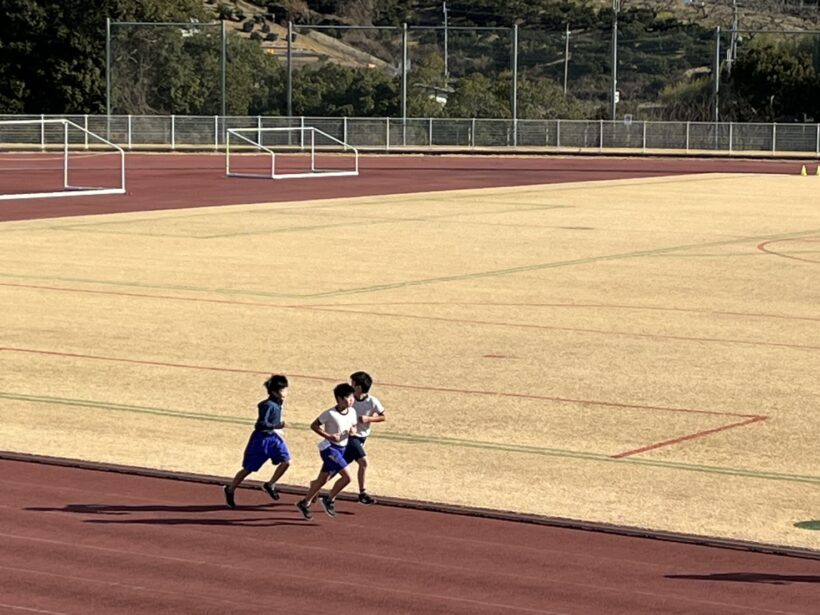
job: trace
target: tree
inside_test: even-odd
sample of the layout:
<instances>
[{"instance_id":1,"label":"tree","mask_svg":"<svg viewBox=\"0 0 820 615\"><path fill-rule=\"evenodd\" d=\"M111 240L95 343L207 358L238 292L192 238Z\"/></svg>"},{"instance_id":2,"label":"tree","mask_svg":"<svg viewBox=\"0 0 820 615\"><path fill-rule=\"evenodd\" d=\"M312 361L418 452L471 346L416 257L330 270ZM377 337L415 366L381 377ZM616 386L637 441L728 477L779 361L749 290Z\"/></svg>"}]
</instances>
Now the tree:
<instances>
[{"instance_id":1,"label":"tree","mask_svg":"<svg viewBox=\"0 0 820 615\"><path fill-rule=\"evenodd\" d=\"M156 21L187 21L191 18L208 19L201 0L181 0L171 3L160 0L98 0L93 7L79 0L3 0L3 18L0 22L0 37L4 50L4 60L0 66L0 111L16 113L97 113L105 110L105 31L106 15L113 20Z\"/></svg>"},{"instance_id":2,"label":"tree","mask_svg":"<svg viewBox=\"0 0 820 615\"><path fill-rule=\"evenodd\" d=\"M759 36L753 39L733 64L729 77L727 94L722 113L723 118L738 121L817 121L820 117L820 38L814 35L788 37L787 39L768 36Z\"/></svg>"},{"instance_id":3,"label":"tree","mask_svg":"<svg viewBox=\"0 0 820 615\"><path fill-rule=\"evenodd\" d=\"M509 83L502 79L491 79L481 73L474 73L458 80L455 86L455 92L449 97L445 110L447 117L481 118L511 118Z\"/></svg>"},{"instance_id":4,"label":"tree","mask_svg":"<svg viewBox=\"0 0 820 615\"><path fill-rule=\"evenodd\" d=\"M701 77L690 81L686 81L666 86L660 93L660 101L664 105L663 116L665 120L686 121L703 121L711 116L713 112L713 99L714 81L712 77Z\"/></svg>"},{"instance_id":5,"label":"tree","mask_svg":"<svg viewBox=\"0 0 820 615\"><path fill-rule=\"evenodd\" d=\"M518 117L522 119L581 119L587 117L584 107L570 94L564 96L562 87L552 80L544 78L520 78L518 85Z\"/></svg>"}]
</instances>

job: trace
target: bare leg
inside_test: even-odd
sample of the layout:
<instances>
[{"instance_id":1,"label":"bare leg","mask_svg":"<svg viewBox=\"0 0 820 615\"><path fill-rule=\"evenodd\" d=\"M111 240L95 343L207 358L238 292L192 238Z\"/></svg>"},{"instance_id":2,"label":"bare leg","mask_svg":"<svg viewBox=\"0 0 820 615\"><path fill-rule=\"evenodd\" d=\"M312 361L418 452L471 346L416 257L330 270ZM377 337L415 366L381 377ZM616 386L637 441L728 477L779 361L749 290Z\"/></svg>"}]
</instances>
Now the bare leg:
<instances>
[{"instance_id":1,"label":"bare leg","mask_svg":"<svg viewBox=\"0 0 820 615\"><path fill-rule=\"evenodd\" d=\"M281 477L285 473L289 467L290 463L286 461L277 465L274 473L270 479L267 484L273 486Z\"/></svg>"},{"instance_id":2,"label":"bare leg","mask_svg":"<svg viewBox=\"0 0 820 615\"><path fill-rule=\"evenodd\" d=\"M252 473L251 471L243 468L236 474L232 482L228 487L228 490L231 492L235 491L235 490L248 475Z\"/></svg>"},{"instance_id":3,"label":"bare leg","mask_svg":"<svg viewBox=\"0 0 820 615\"><path fill-rule=\"evenodd\" d=\"M329 498L332 502L340 492L350 483L351 479L350 473L346 467L339 472L340 475L339 478L335 483L329 495Z\"/></svg>"},{"instance_id":4,"label":"bare leg","mask_svg":"<svg viewBox=\"0 0 820 615\"><path fill-rule=\"evenodd\" d=\"M318 493L328 480L330 475L326 472L320 472L316 479L310 483L309 489L304 499L305 502L309 505L311 504Z\"/></svg>"},{"instance_id":5,"label":"bare leg","mask_svg":"<svg viewBox=\"0 0 820 615\"><path fill-rule=\"evenodd\" d=\"M366 492L365 481L365 477L368 464L366 459L368 458L364 457L358 460L358 482L360 494Z\"/></svg>"}]
</instances>

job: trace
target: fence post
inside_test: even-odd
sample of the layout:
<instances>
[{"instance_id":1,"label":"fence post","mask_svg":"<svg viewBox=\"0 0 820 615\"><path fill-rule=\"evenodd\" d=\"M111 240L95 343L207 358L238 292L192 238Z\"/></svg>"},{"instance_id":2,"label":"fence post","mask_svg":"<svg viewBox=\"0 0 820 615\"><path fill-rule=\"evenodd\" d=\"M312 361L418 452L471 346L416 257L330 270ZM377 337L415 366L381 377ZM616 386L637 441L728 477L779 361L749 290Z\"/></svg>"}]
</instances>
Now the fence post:
<instances>
[{"instance_id":1,"label":"fence post","mask_svg":"<svg viewBox=\"0 0 820 615\"><path fill-rule=\"evenodd\" d=\"M215 114L214 119L214 151L218 151L219 139L219 116Z\"/></svg>"},{"instance_id":2,"label":"fence post","mask_svg":"<svg viewBox=\"0 0 820 615\"><path fill-rule=\"evenodd\" d=\"M45 114L41 114L40 117L41 121L40 128L40 133L41 150L45 151Z\"/></svg>"},{"instance_id":3,"label":"fence post","mask_svg":"<svg viewBox=\"0 0 820 615\"><path fill-rule=\"evenodd\" d=\"M305 118L304 116L300 116L300 150L303 151L304 149L304 134L305 122Z\"/></svg>"},{"instance_id":4,"label":"fence post","mask_svg":"<svg viewBox=\"0 0 820 615\"><path fill-rule=\"evenodd\" d=\"M642 153L646 153L646 148L647 126L647 122L643 120L642 139Z\"/></svg>"},{"instance_id":5,"label":"fence post","mask_svg":"<svg viewBox=\"0 0 820 615\"><path fill-rule=\"evenodd\" d=\"M289 118L293 118L292 99L292 53L293 25L292 21L288 21L287 40L287 114Z\"/></svg>"},{"instance_id":6,"label":"fence post","mask_svg":"<svg viewBox=\"0 0 820 615\"><path fill-rule=\"evenodd\" d=\"M773 122L772 127L772 154L774 155L776 151L776 123Z\"/></svg>"},{"instance_id":7,"label":"fence post","mask_svg":"<svg viewBox=\"0 0 820 615\"><path fill-rule=\"evenodd\" d=\"M343 116L343 141L346 145L348 142L348 120L347 116Z\"/></svg>"},{"instance_id":8,"label":"fence post","mask_svg":"<svg viewBox=\"0 0 820 615\"><path fill-rule=\"evenodd\" d=\"M733 153L733 122L729 122L729 153Z\"/></svg>"},{"instance_id":9,"label":"fence post","mask_svg":"<svg viewBox=\"0 0 820 615\"><path fill-rule=\"evenodd\" d=\"M470 144L473 149L475 147L476 139L475 137L476 133L476 118L472 118L471 123L471 132L470 139L471 143Z\"/></svg>"},{"instance_id":10,"label":"fence post","mask_svg":"<svg viewBox=\"0 0 820 615\"><path fill-rule=\"evenodd\" d=\"M603 119L600 120L599 129L599 151L603 151L604 143L604 138L603 140L604 135L603 126L604 128L604 123Z\"/></svg>"},{"instance_id":11,"label":"fence post","mask_svg":"<svg viewBox=\"0 0 820 615\"><path fill-rule=\"evenodd\" d=\"M717 124L720 120L719 105L720 83L720 27L717 25L715 33L715 40L714 73L714 122Z\"/></svg>"},{"instance_id":12,"label":"fence post","mask_svg":"<svg viewBox=\"0 0 820 615\"><path fill-rule=\"evenodd\" d=\"M560 130L561 124L561 120L559 119L557 120L556 133L556 147L559 148L561 147L560 137L561 133Z\"/></svg>"},{"instance_id":13,"label":"fence post","mask_svg":"<svg viewBox=\"0 0 820 615\"><path fill-rule=\"evenodd\" d=\"M513 39L512 50L513 54L512 59L512 101L513 139L513 147L517 146L518 141L517 136L518 123L517 104L517 90L518 68L518 25L514 23L513 30Z\"/></svg>"},{"instance_id":14,"label":"fence post","mask_svg":"<svg viewBox=\"0 0 820 615\"><path fill-rule=\"evenodd\" d=\"M224 118L227 114L226 102L227 98L227 36L226 21L221 19L221 104L221 114Z\"/></svg>"},{"instance_id":15,"label":"fence post","mask_svg":"<svg viewBox=\"0 0 820 615\"><path fill-rule=\"evenodd\" d=\"M86 132L84 134L84 149L88 150L89 145L88 138L88 114L84 114L84 128Z\"/></svg>"},{"instance_id":16,"label":"fence post","mask_svg":"<svg viewBox=\"0 0 820 615\"><path fill-rule=\"evenodd\" d=\"M685 149L688 154L690 147L690 121L686 121L686 142Z\"/></svg>"},{"instance_id":17,"label":"fence post","mask_svg":"<svg viewBox=\"0 0 820 615\"><path fill-rule=\"evenodd\" d=\"M390 145L390 118L386 116L386 122L385 126L386 126L385 130L386 132L385 147L385 151L389 153Z\"/></svg>"},{"instance_id":18,"label":"fence post","mask_svg":"<svg viewBox=\"0 0 820 615\"><path fill-rule=\"evenodd\" d=\"M175 115L172 114L170 117L170 130L171 150L175 150Z\"/></svg>"},{"instance_id":19,"label":"fence post","mask_svg":"<svg viewBox=\"0 0 820 615\"><path fill-rule=\"evenodd\" d=\"M428 140L428 145L432 147L433 141L433 117L429 118Z\"/></svg>"},{"instance_id":20,"label":"fence post","mask_svg":"<svg viewBox=\"0 0 820 615\"><path fill-rule=\"evenodd\" d=\"M406 22L403 23L402 38L402 71L401 94L402 128L402 146L406 146L407 101L407 84L408 62L408 27Z\"/></svg>"},{"instance_id":21,"label":"fence post","mask_svg":"<svg viewBox=\"0 0 820 615\"><path fill-rule=\"evenodd\" d=\"M106 17L106 38L105 61L106 83L106 116L110 119L111 111L111 21L110 17ZM110 141L110 133L105 136Z\"/></svg>"},{"instance_id":22,"label":"fence post","mask_svg":"<svg viewBox=\"0 0 820 615\"><path fill-rule=\"evenodd\" d=\"M132 148L132 116L130 113L127 118L127 145L129 150L133 149Z\"/></svg>"},{"instance_id":23,"label":"fence post","mask_svg":"<svg viewBox=\"0 0 820 615\"><path fill-rule=\"evenodd\" d=\"M261 143L261 136L262 120L261 115L257 115L257 142Z\"/></svg>"}]
</instances>

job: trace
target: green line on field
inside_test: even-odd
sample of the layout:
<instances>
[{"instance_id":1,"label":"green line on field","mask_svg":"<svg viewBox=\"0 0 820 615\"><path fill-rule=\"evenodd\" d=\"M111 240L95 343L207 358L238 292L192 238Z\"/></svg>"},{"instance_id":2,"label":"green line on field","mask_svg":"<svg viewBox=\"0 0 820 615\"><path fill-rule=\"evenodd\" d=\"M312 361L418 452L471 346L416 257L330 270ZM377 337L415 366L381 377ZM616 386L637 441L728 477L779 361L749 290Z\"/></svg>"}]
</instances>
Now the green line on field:
<instances>
[{"instance_id":1,"label":"green line on field","mask_svg":"<svg viewBox=\"0 0 820 615\"><path fill-rule=\"evenodd\" d=\"M500 451L521 454L531 454L609 463L616 464L645 466L685 471L734 476L766 480L798 482L820 485L820 476L797 475L744 469L683 463L639 458L615 459L605 454L495 442L486 442L462 439L382 431L375 438L406 443ZM108 402L0 392L0 399L5 399L51 405L80 407L98 410L162 416L186 420L225 423L249 426L253 424L251 420L233 417ZM288 428L308 432L309 426L303 423L288 422Z\"/></svg>"},{"instance_id":2,"label":"green line on field","mask_svg":"<svg viewBox=\"0 0 820 615\"><path fill-rule=\"evenodd\" d=\"M277 293L259 290L212 288L172 285L152 285L129 282L122 280L101 280L52 276L39 276L23 275L0 271L0 277L16 279L33 279L66 282L74 282L109 285L114 286L178 290L234 296L259 296L296 299L327 298L447 282L470 280L543 270L548 269L651 256L657 256L685 250L698 249L799 237L820 233L820 228L802 231L769 235L753 236L700 244L690 244L622 253L527 265L503 269L457 274L413 280L313 293Z\"/></svg>"}]
</instances>

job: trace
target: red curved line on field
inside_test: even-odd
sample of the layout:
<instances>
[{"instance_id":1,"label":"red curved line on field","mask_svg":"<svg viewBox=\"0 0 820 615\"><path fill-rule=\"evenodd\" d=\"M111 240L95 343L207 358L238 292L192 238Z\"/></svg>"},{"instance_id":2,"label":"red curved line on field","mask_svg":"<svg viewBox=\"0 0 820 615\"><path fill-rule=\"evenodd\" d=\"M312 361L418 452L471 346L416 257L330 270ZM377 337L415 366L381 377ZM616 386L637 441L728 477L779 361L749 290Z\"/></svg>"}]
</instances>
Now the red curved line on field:
<instances>
[{"instance_id":1,"label":"red curved line on field","mask_svg":"<svg viewBox=\"0 0 820 615\"><path fill-rule=\"evenodd\" d=\"M622 309L626 310L647 311L676 312L709 315L718 315L791 320L820 321L820 317L810 317L783 315L764 313L754 313L714 310L703 308L686 308L621 304L571 303L529 303L507 302L437 302L433 301L405 302L376 301L378 302L330 303L310 304L310 307L343 307L352 306L356 307L373 306L453 306L506 307L561 308Z\"/></svg>"},{"instance_id":2,"label":"red curved line on field","mask_svg":"<svg viewBox=\"0 0 820 615\"><path fill-rule=\"evenodd\" d=\"M401 383L380 382L379 386L414 390L494 396L521 399L530 399L593 406L627 409L674 412L720 416L751 418L761 416L728 411L721 411L624 403L519 393L405 384ZM26 353L43 355L144 365L232 373L262 374L267 375L268 371L249 369L195 365L95 355L14 347L0 347L0 351ZM337 382L339 378L289 373L290 377L327 382Z\"/></svg>"},{"instance_id":3,"label":"red curved line on field","mask_svg":"<svg viewBox=\"0 0 820 615\"><path fill-rule=\"evenodd\" d=\"M769 254L803 262L818 264L820 260L816 260L804 258L785 253L775 251L768 248L767 246L771 244L787 241L818 241L820 238L789 238L787 239L770 240L762 242L756 246L759 251Z\"/></svg>"},{"instance_id":4,"label":"red curved line on field","mask_svg":"<svg viewBox=\"0 0 820 615\"><path fill-rule=\"evenodd\" d=\"M603 335L616 335L652 339L665 339L681 341L694 341L714 343L741 344L756 346L790 348L802 350L820 350L819 346L720 338L665 335L648 333L613 331L572 327L560 327L535 324L452 318L343 309L347 304L339 304L336 309L305 304L280 305L258 302L184 297L115 291L52 287L37 285L13 283L0 283L0 286L4 286L54 291L156 299L235 305L245 305L263 307L274 309L301 309L342 313L433 321L520 328L529 329L576 332Z\"/></svg>"},{"instance_id":5,"label":"red curved line on field","mask_svg":"<svg viewBox=\"0 0 820 615\"><path fill-rule=\"evenodd\" d=\"M504 326L538 330L561 331L607 335L616 335L649 339L655 339L750 345L757 346L800 349L801 350L820 350L820 346L744 340L739 339L683 336L621 331L612 331L574 327L562 327L524 323L503 322L472 319L466 319L379 312L372 311L325 308L319 308L303 304L302 308L312 310L339 313L348 313L372 316L395 317L431 321L497 326Z\"/></svg>"},{"instance_id":6,"label":"red curved line on field","mask_svg":"<svg viewBox=\"0 0 820 615\"><path fill-rule=\"evenodd\" d=\"M613 455L612 458L619 459L678 443L699 438L726 430L743 426L766 420L771 417L759 415L750 418L746 420L714 428L655 443L638 448Z\"/></svg>"}]
</instances>

